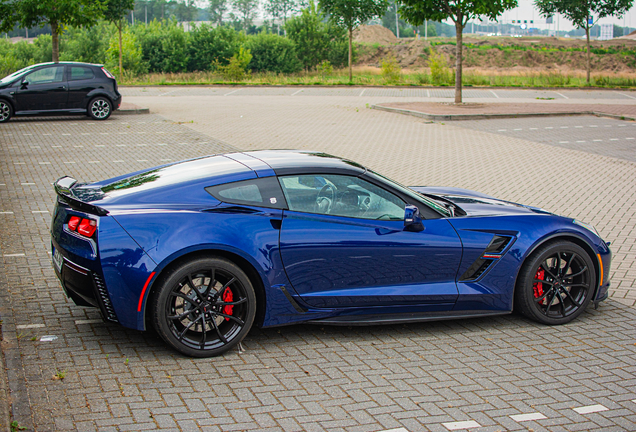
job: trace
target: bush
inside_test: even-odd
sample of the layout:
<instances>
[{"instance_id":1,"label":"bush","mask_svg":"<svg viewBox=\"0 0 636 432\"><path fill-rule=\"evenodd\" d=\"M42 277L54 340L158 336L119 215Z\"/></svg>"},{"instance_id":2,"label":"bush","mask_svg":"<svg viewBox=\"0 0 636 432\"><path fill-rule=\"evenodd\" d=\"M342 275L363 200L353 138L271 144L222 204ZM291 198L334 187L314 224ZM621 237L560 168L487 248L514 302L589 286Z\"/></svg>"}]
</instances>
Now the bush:
<instances>
[{"instance_id":1,"label":"bush","mask_svg":"<svg viewBox=\"0 0 636 432\"><path fill-rule=\"evenodd\" d=\"M123 69L134 76L142 74L147 72L147 66L142 59L142 51L134 35L129 32L122 32L122 52L123 50L122 63ZM124 72L119 70L119 36L117 32L111 37L107 55L106 66L114 73L120 75Z\"/></svg>"},{"instance_id":2,"label":"bush","mask_svg":"<svg viewBox=\"0 0 636 432\"><path fill-rule=\"evenodd\" d=\"M102 64L106 62L107 56L107 51L109 47L109 42L113 34L118 34L115 26L105 22L101 22L92 27L85 28L71 27L64 32L61 39L60 56L60 60L65 61L75 61Z\"/></svg>"},{"instance_id":3,"label":"bush","mask_svg":"<svg viewBox=\"0 0 636 432\"><path fill-rule=\"evenodd\" d=\"M247 77L250 73L247 68L252 58L252 56L249 49L245 49L241 47L238 53L231 57L228 65L222 65L215 61L212 66L216 70L220 72L226 80L237 82L242 80Z\"/></svg>"},{"instance_id":4,"label":"bush","mask_svg":"<svg viewBox=\"0 0 636 432\"><path fill-rule=\"evenodd\" d=\"M227 65L232 57L239 52L239 48L244 44L245 36L232 28L227 26L210 27L204 24L198 26L190 32L189 45L189 52L188 71L201 71L210 70L212 64L215 60L220 64Z\"/></svg>"},{"instance_id":5,"label":"bush","mask_svg":"<svg viewBox=\"0 0 636 432\"><path fill-rule=\"evenodd\" d=\"M381 73L386 83L398 83L401 79L401 68L398 63L396 57L391 53L381 61Z\"/></svg>"},{"instance_id":6,"label":"bush","mask_svg":"<svg viewBox=\"0 0 636 432\"><path fill-rule=\"evenodd\" d=\"M174 21L163 21L159 22L154 20L147 25L139 25L132 27L132 32L141 45L142 57L143 61L147 63L149 72L186 72L189 61L188 36L183 29Z\"/></svg>"},{"instance_id":7,"label":"bush","mask_svg":"<svg viewBox=\"0 0 636 432\"><path fill-rule=\"evenodd\" d=\"M453 73L449 70L445 56L441 53L435 50L431 50L428 61L431 72L431 80L434 85L452 85L453 81Z\"/></svg>"},{"instance_id":8,"label":"bush","mask_svg":"<svg viewBox=\"0 0 636 432\"><path fill-rule=\"evenodd\" d=\"M322 76L323 80L324 80L326 76L334 74L333 73L333 67L331 63L327 60L323 60L320 64L317 65L317 72Z\"/></svg>"},{"instance_id":9,"label":"bush","mask_svg":"<svg viewBox=\"0 0 636 432\"><path fill-rule=\"evenodd\" d=\"M253 56L252 60L250 64L250 69L255 72L269 72L290 74L298 72L303 68L296 52L296 46L292 40L277 35L262 33L248 38L246 44Z\"/></svg>"}]
</instances>

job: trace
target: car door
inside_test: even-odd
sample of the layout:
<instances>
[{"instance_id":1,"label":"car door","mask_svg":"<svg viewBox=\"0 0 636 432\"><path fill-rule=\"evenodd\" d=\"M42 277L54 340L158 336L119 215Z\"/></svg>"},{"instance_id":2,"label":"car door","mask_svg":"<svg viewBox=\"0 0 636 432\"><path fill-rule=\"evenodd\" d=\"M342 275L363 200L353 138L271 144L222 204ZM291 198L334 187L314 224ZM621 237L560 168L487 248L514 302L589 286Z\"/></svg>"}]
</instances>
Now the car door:
<instances>
[{"instance_id":1,"label":"car door","mask_svg":"<svg viewBox=\"0 0 636 432\"><path fill-rule=\"evenodd\" d=\"M57 110L66 109L68 96L67 85L64 72L65 65L55 65L38 69L24 76L16 92L16 96L18 111L36 111Z\"/></svg>"},{"instance_id":2,"label":"car door","mask_svg":"<svg viewBox=\"0 0 636 432\"><path fill-rule=\"evenodd\" d=\"M95 75L92 68L84 66L68 65L68 108L73 109L86 108L88 102L87 97L88 93L97 88L99 84L95 79Z\"/></svg>"},{"instance_id":3,"label":"car door","mask_svg":"<svg viewBox=\"0 0 636 432\"><path fill-rule=\"evenodd\" d=\"M462 247L458 236L446 218L424 220L424 230L420 232L404 231L405 202L397 196L359 177L329 174L319 175L288 175L279 178L289 209L284 211L280 237L280 249L284 268L295 291L304 302L313 307L326 308L368 307L386 305L437 305L436 310L450 310L457 298L456 274L460 263Z\"/></svg>"}]
</instances>

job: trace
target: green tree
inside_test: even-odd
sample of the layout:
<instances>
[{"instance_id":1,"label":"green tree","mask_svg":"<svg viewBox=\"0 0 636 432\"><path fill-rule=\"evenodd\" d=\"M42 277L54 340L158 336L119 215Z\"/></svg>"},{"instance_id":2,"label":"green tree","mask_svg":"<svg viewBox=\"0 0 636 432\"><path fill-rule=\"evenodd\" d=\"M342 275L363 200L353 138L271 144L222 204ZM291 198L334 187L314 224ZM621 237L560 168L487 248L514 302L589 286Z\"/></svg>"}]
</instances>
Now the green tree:
<instances>
[{"instance_id":1,"label":"green tree","mask_svg":"<svg viewBox=\"0 0 636 432\"><path fill-rule=\"evenodd\" d=\"M223 15L227 12L228 6L228 0L210 0L208 9L210 16L210 21L220 26L223 24Z\"/></svg>"},{"instance_id":2,"label":"green tree","mask_svg":"<svg viewBox=\"0 0 636 432\"><path fill-rule=\"evenodd\" d=\"M462 103L462 36L463 30L469 20L480 17L486 17L494 21L501 14L506 10L511 9L517 6L517 0L402 0L403 4L399 10L400 15L413 25L419 26L427 20L438 21L449 19L454 22L456 30L456 59L455 82L455 103Z\"/></svg>"},{"instance_id":3,"label":"green tree","mask_svg":"<svg viewBox=\"0 0 636 432\"><path fill-rule=\"evenodd\" d=\"M100 0L0 0L0 31L10 31L16 24L28 28L50 24L52 36L52 61L59 62L59 39L65 28L71 26L90 26L95 24L102 16L104 5Z\"/></svg>"},{"instance_id":4,"label":"green tree","mask_svg":"<svg viewBox=\"0 0 636 432\"><path fill-rule=\"evenodd\" d=\"M232 5L236 13L235 16L241 23L243 30L247 32L248 28L252 25L253 20L256 16L258 9L259 5L258 0L232 0Z\"/></svg>"},{"instance_id":5,"label":"green tree","mask_svg":"<svg viewBox=\"0 0 636 432\"><path fill-rule=\"evenodd\" d=\"M349 75L349 81L352 82L352 61L353 49L352 45L353 31L357 27L364 22L374 17L382 15L386 11L388 4L388 0L320 0L321 9L325 11L333 22L347 29L349 40L349 53L348 57Z\"/></svg>"},{"instance_id":6,"label":"green tree","mask_svg":"<svg viewBox=\"0 0 636 432\"><path fill-rule=\"evenodd\" d=\"M535 0L535 4L543 16L550 16L559 13L563 15L576 26L585 30L587 41L587 83L590 84L591 59L590 58L590 30L599 19L610 16L615 16L620 19L633 5L633 0ZM589 18L593 19L591 23L587 20Z\"/></svg>"},{"instance_id":7,"label":"green tree","mask_svg":"<svg viewBox=\"0 0 636 432\"><path fill-rule=\"evenodd\" d=\"M200 71L209 70L212 65L215 60L218 64L227 65L231 57L237 53L245 40L245 36L228 26L219 26L212 28L204 24L196 26L189 34L189 56L188 71Z\"/></svg>"},{"instance_id":8,"label":"green tree","mask_svg":"<svg viewBox=\"0 0 636 432\"><path fill-rule=\"evenodd\" d=\"M118 31L119 49L118 48L119 60L119 74L123 73L123 54L122 31L124 25L124 21L123 19L134 7L135 0L106 0L106 8L104 11L104 18L115 25Z\"/></svg>"},{"instance_id":9,"label":"green tree","mask_svg":"<svg viewBox=\"0 0 636 432\"><path fill-rule=\"evenodd\" d=\"M251 70L255 72L269 72L290 74L295 73L302 69L302 65L298 58L296 51L296 47L293 41L278 35L269 33L262 33L248 38L246 44L253 56L249 65Z\"/></svg>"}]
</instances>

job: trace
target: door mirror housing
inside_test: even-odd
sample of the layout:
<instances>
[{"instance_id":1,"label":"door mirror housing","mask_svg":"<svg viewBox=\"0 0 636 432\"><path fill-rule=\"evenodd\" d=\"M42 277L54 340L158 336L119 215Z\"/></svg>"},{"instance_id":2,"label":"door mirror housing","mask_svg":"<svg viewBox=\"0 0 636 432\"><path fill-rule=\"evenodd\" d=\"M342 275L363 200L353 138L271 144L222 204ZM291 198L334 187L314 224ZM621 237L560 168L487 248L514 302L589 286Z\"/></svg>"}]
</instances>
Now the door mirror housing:
<instances>
[{"instance_id":1,"label":"door mirror housing","mask_svg":"<svg viewBox=\"0 0 636 432\"><path fill-rule=\"evenodd\" d=\"M404 226L404 230L409 231L419 232L424 230L424 228L418 207L413 205L406 205L405 209Z\"/></svg>"},{"instance_id":2,"label":"door mirror housing","mask_svg":"<svg viewBox=\"0 0 636 432\"><path fill-rule=\"evenodd\" d=\"M21 84L21 88L25 88L29 85L29 81L27 80L23 80Z\"/></svg>"}]
</instances>

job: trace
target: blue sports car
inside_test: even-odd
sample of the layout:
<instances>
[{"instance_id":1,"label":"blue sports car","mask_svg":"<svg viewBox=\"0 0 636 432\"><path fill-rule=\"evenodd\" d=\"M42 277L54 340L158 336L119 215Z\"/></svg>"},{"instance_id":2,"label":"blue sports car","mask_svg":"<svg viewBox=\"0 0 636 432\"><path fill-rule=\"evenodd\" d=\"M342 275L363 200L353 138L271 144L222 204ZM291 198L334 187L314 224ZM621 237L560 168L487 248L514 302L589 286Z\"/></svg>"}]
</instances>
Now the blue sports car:
<instances>
[{"instance_id":1,"label":"blue sports car","mask_svg":"<svg viewBox=\"0 0 636 432\"><path fill-rule=\"evenodd\" d=\"M395 323L507 314L515 310L532 319L550 325L567 323L579 315L591 303L597 304L608 296L611 251L592 226L536 208L499 200L484 194L459 188L405 187L352 161L317 152L271 150L210 156L153 168L87 185L66 176L56 181L57 200L51 226L53 265L67 295L78 305L98 307L105 320L141 331L152 325L168 345L191 357L217 356L238 344L254 324L265 327L305 322L339 325Z\"/></svg>"}]
</instances>

